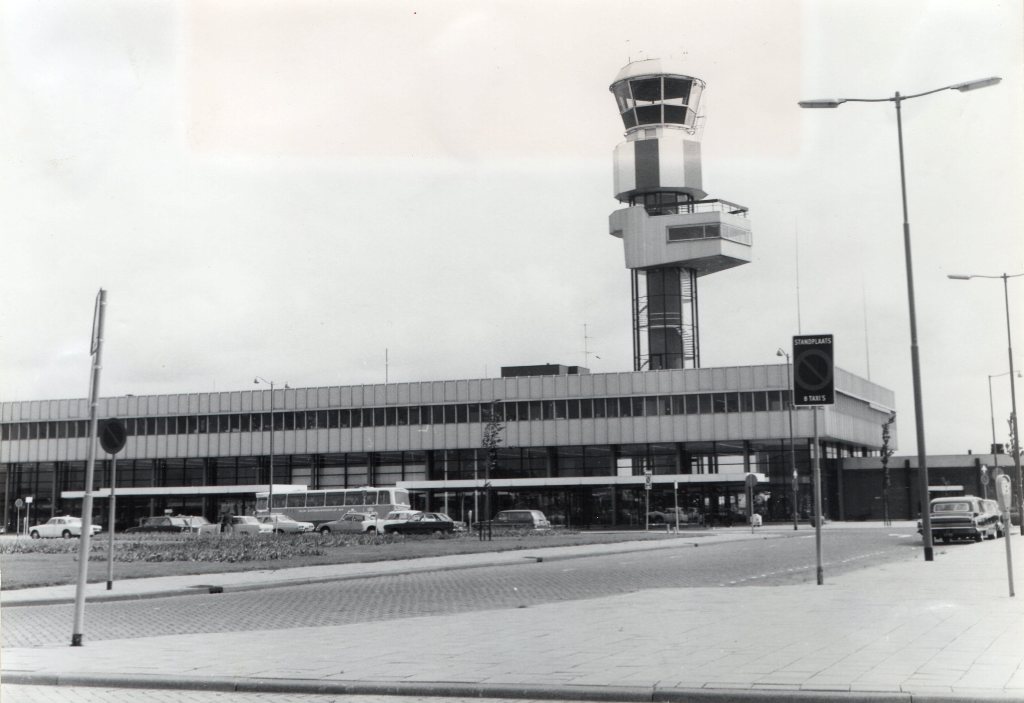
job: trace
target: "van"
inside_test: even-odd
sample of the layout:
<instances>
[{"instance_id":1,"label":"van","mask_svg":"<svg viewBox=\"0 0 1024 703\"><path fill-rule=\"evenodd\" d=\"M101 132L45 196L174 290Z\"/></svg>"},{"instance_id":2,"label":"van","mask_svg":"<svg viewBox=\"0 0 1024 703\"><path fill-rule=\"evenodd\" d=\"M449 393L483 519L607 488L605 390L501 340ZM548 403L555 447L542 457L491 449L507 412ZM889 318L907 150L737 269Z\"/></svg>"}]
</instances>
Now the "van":
<instances>
[{"instance_id":1,"label":"van","mask_svg":"<svg viewBox=\"0 0 1024 703\"><path fill-rule=\"evenodd\" d=\"M527 509L518 509L514 510L506 510L498 512L491 523L495 527L501 527L531 529L551 529L551 524L542 511Z\"/></svg>"}]
</instances>

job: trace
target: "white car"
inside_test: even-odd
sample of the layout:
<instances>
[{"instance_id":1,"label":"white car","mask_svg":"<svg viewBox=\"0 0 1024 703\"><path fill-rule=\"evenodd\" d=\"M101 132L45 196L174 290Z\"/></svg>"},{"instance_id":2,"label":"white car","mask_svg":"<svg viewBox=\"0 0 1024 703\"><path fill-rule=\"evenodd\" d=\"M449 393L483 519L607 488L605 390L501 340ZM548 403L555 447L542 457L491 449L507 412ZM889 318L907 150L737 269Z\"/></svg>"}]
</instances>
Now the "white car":
<instances>
[{"instance_id":1,"label":"white car","mask_svg":"<svg viewBox=\"0 0 1024 703\"><path fill-rule=\"evenodd\" d=\"M29 534L32 539L61 537L65 538L80 537L82 533L82 520L78 517L64 516L66 517L53 517L44 524L32 526L29 530ZM96 524L90 524L91 532L94 535L101 531L101 526Z\"/></svg>"},{"instance_id":2,"label":"white car","mask_svg":"<svg viewBox=\"0 0 1024 703\"><path fill-rule=\"evenodd\" d=\"M313 531L314 527L312 522L297 521L287 515L279 514L272 514L258 517L259 522L270 526L273 533L283 534L304 533Z\"/></svg>"},{"instance_id":3,"label":"white car","mask_svg":"<svg viewBox=\"0 0 1024 703\"><path fill-rule=\"evenodd\" d=\"M338 519L320 524L316 529L322 534L336 533L364 533L368 532L377 533L377 513L350 512Z\"/></svg>"},{"instance_id":4,"label":"white car","mask_svg":"<svg viewBox=\"0 0 1024 703\"><path fill-rule=\"evenodd\" d=\"M273 527L269 524L263 523L253 516L231 516L230 534L239 535L253 535L268 534L273 532Z\"/></svg>"}]
</instances>

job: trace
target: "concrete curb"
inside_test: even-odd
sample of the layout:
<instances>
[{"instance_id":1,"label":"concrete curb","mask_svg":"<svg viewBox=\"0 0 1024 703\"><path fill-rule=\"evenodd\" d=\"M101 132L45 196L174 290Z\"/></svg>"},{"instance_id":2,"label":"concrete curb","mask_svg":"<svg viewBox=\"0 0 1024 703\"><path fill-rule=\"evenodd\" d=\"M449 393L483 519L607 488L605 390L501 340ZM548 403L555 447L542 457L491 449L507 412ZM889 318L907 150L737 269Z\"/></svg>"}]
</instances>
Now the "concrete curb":
<instances>
[{"instance_id":1,"label":"concrete curb","mask_svg":"<svg viewBox=\"0 0 1024 703\"><path fill-rule=\"evenodd\" d=\"M17 672L4 672L4 684L175 690L216 692L341 695L359 695L490 698L631 703L754 703L786 701L816 701L833 700L845 703L958 703L1006 701L1005 697L982 698L899 692L861 692L783 689L692 689L651 687L496 684L441 682L330 681L302 679L268 679L221 677L183 677L117 674L101 675L77 674L58 675Z\"/></svg>"},{"instance_id":2,"label":"concrete curb","mask_svg":"<svg viewBox=\"0 0 1024 703\"><path fill-rule=\"evenodd\" d=\"M510 550L502 552L482 552L492 557L475 563L423 566L415 566L416 558L405 560L393 560L379 563L410 562L411 569L398 572L374 571L360 573L298 578L223 585L213 584L198 584L148 592L122 593L106 592L87 596L87 603L111 602L195 595L241 592L371 578L396 574L439 572L512 565L559 561L590 557L631 553L636 551L636 544L612 549L592 549L594 545L582 546L578 552L553 555L547 554L539 555L527 553L541 548L530 550ZM72 604L76 599L72 596L45 597L29 600L5 602L0 593L0 607L7 608L34 606ZM644 551L675 548L707 546L713 544L724 544L728 542L702 542L686 540L681 540L670 543L645 543ZM730 538L729 542L755 540L765 540L782 536L769 533ZM197 580L222 577L224 573L193 575ZM493 558L494 554L509 555L503 558ZM243 574L246 572L226 572L230 574ZM511 556L518 556L520 560L512 560ZM129 579L120 583L129 583L134 579Z\"/></svg>"}]
</instances>

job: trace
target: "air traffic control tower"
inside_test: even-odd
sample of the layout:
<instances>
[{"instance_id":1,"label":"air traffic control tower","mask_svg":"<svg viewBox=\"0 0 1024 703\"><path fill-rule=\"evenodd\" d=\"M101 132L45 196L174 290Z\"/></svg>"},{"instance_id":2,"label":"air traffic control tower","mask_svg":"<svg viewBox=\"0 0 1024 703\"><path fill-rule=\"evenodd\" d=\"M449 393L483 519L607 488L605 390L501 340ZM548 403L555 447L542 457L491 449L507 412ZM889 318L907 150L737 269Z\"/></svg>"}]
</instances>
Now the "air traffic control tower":
<instances>
[{"instance_id":1,"label":"air traffic control tower","mask_svg":"<svg viewBox=\"0 0 1024 703\"><path fill-rule=\"evenodd\" d=\"M697 278L751 261L751 228L745 207L717 199L708 199L702 183L699 113L704 81L685 74L668 61L655 59L632 62L623 68L610 86L626 129L624 140L614 150L614 196L628 207L614 211L610 217L610 234L623 239L626 266L631 270L634 370L647 370L700 367Z\"/></svg>"}]
</instances>

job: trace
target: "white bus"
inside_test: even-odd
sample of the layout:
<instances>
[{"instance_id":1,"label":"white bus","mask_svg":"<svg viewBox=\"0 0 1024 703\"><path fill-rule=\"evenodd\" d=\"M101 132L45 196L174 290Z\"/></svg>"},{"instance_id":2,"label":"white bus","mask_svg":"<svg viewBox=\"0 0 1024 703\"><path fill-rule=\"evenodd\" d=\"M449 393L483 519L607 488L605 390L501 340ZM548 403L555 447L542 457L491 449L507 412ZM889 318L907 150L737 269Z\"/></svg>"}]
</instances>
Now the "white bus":
<instances>
[{"instance_id":1,"label":"white bus","mask_svg":"<svg viewBox=\"0 0 1024 703\"><path fill-rule=\"evenodd\" d=\"M392 510L407 510L411 508L408 490L400 488L384 488L363 487L338 489L303 489L296 491L274 492L272 510L267 510L268 492L256 493L256 516L263 516L273 513L287 515L298 521L311 522L315 525L337 519L350 512L375 513L382 519Z\"/></svg>"}]
</instances>

